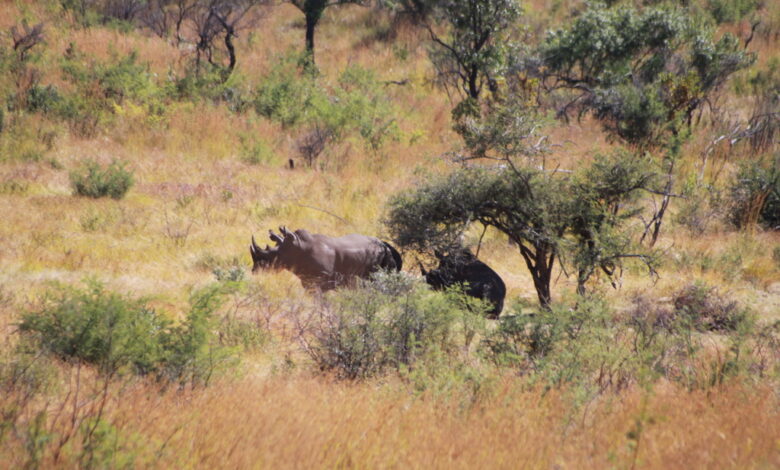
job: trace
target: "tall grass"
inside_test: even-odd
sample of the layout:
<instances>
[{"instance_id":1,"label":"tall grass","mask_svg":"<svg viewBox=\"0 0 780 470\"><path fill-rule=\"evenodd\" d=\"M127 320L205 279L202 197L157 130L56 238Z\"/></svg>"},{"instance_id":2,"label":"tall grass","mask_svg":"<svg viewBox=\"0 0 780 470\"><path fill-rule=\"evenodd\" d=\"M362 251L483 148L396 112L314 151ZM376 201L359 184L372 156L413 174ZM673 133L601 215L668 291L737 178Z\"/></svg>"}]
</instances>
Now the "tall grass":
<instances>
[{"instance_id":1,"label":"tall grass","mask_svg":"<svg viewBox=\"0 0 780 470\"><path fill-rule=\"evenodd\" d=\"M499 381L490 395L465 408L458 397L440 398L408 395L404 388L390 384L379 389L373 384L335 384L328 380L285 375L223 382L206 389L181 394L138 385L119 390L114 389L101 418L107 438L98 447L112 452L92 453L97 466L124 464L149 468L327 468L342 467L373 468L475 468L489 462L492 468L702 468L771 468L780 464L776 445L780 429L777 397L770 389L736 384L710 392L689 392L662 384L651 390L632 388L618 398L575 405L565 391L546 392L516 386L510 377ZM50 411L40 423L33 416L16 424L21 432L6 439L1 443L6 464L16 468L29 460L25 439L44 436L61 436L69 430L69 420L56 419L56 411L74 413L73 403L67 397L50 403ZM37 461L44 467L72 466L84 452L83 436L76 436L56 458L57 438L42 441ZM90 423L88 405L75 410L82 422ZM82 377L82 393L88 397L92 379Z\"/></svg>"}]
</instances>

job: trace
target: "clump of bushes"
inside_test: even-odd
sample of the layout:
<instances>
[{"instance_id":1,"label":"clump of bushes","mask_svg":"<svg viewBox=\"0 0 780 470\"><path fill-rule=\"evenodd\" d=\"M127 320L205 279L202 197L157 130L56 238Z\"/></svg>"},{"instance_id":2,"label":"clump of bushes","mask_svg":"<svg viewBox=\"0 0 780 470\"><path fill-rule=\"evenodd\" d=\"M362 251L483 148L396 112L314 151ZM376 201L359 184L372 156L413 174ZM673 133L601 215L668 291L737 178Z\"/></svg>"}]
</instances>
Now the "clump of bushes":
<instances>
[{"instance_id":1,"label":"clump of bushes","mask_svg":"<svg viewBox=\"0 0 780 470\"><path fill-rule=\"evenodd\" d=\"M760 0L708 0L707 4L708 10L718 24L738 21L758 9L761 4Z\"/></svg>"},{"instance_id":2,"label":"clump of bushes","mask_svg":"<svg viewBox=\"0 0 780 470\"><path fill-rule=\"evenodd\" d=\"M312 163L329 142L338 142L350 136L358 137L367 149L376 152L388 141L397 138L400 133L394 116L394 111L381 85L371 71L355 66L349 67L343 71L334 85L323 83L313 75L299 70L296 61L289 58L280 61L257 89L254 105L257 113L279 123L287 128L304 128L299 146L306 161ZM316 137L322 148L315 152L310 151L312 136Z\"/></svg>"},{"instance_id":3,"label":"clump of bushes","mask_svg":"<svg viewBox=\"0 0 780 470\"><path fill-rule=\"evenodd\" d=\"M356 289L337 292L333 297L317 305L300 327L298 337L306 352L321 370L333 372L339 378L354 379L379 375L387 370L401 371L416 367L429 358L456 357L459 350L467 345L469 339L480 326L480 306L471 303L460 294L453 292L444 294L430 291L425 285L403 273L381 273Z\"/></svg>"},{"instance_id":4,"label":"clump of bushes","mask_svg":"<svg viewBox=\"0 0 780 470\"><path fill-rule=\"evenodd\" d=\"M102 373L109 375L127 373L152 376L160 380L187 383L206 383L216 368L232 360L228 350L217 346L214 332L215 313L221 304L221 292L219 286L213 286L194 292L191 297L191 307L183 322L176 324L150 307L145 299L134 299L105 289L100 283L89 281L84 288L60 286L48 292L37 307L23 314L19 327L23 339L22 344L25 349L35 352L41 351L65 361L78 361L94 365Z\"/></svg>"},{"instance_id":5,"label":"clump of bushes","mask_svg":"<svg viewBox=\"0 0 780 470\"><path fill-rule=\"evenodd\" d=\"M739 228L748 228L757 223L768 229L775 230L780 229L780 153L769 162L755 161L741 166L731 187L732 210L731 215L732 222Z\"/></svg>"},{"instance_id":6,"label":"clump of bushes","mask_svg":"<svg viewBox=\"0 0 780 470\"><path fill-rule=\"evenodd\" d=\"M539 380L551 386L560 386L568 384L580 384L589 387L594 386L600 390L623 388L636 380L634 368L625 362L630 358L629 344L620 340L624 331L614 319L614 313L602 298L581 298L575 306L561 304L529 314L521 311L516 314L501 317L496 329L489 333L482 341L481 348L486 357L497 365L515 368L535 381Z\"/></svg>"},{"instance_id":7,"label":"clump of bushes","mask_svg":"<svg viewBox=\"0 0 780 470\"><path fill-rule=\"evenodd\" d=\"M617 312L599 297L579 298L575 305L558 304L531 314L521 312L501 317L496 328L486 334L480 345L484 357L498 366L514 368L534 381L540 381L548 386L576 385L589 394L619 390L633 384L650 384L661 378L678 382L689 387L703 387L722 383L727 377L762 375L776 368L780 352L777 331L758 326L748 309L718 293L716 289L700 284L692 284L681 289L667 302L642 296L637 298L626 312ZM719 334L717 343L707 338L712 331ZM716 344L717 352L711 350Z\"/></svg>"},{"instance_id":8,"label":"clump of bushes","mask_svg":"<svg viewBox=\"0 0 780 470\"><path fill-rule=\"evenodd\" d=\"M110 197L117 200L122 198L132 186L134 181L132 172L126 169L125 163L117 160L112 161L107 167L103 167L96 160L88 160L78 169L70 173L70 181L74 194L93 198Z\"/></svg>"},{"instance_id":9,"label":"clump of bushes","mask_svg":"<svg viewBox=\"0 0 780 470\"><path fill-rule=\"evenodd\" d=\"M750 320L750 312L739 305L736 301L728 299L715 288L699 283L695 283L687 286L676 293L673 298L673 310L669 316L675 317L679 316L687 320L696 329L700 331L735 331Z\"/></svg>"}]
</instances>

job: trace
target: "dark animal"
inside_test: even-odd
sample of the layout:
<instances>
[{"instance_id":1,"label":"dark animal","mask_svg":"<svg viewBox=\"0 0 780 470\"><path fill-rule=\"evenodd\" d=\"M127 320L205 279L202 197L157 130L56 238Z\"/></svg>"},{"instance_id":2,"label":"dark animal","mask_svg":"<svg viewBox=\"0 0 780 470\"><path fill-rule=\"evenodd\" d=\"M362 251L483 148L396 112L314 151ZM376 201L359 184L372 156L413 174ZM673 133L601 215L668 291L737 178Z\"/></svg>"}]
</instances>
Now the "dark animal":
<instances>
[{"instance_id":1,"label":"dark animal","mask_svg":"<svg viewBox=\"0 0 780 470\"><path fill-rule=\"evenodd\" d=\"M454 285L463 285L465 294L489 302L493 307L487 314L488 318L497 318L502 311L506 290L505 284L498 274L488 266L473 255L469 250L464 248L447 255L436 252L436 256L439 261L439 265L435 270L427 271L420 265L421 271L428 284L438 291Z\"/></svg>"},{"instance_id":2,"label":"dark animal","mask_svg":"<svg viewBox=\"0 0 780 470\"><path fill-rule=\"evenodd\" d=\"M357 234L334 237L310 233L305 230L288 231L285 227L280 227L281 235L269 230L270 239L275 243L276 247L262 249L257 245L253 235L250 250L253 261L252 273L260 269L286 269L297 275L306 289L324 291L351 284L355 278L368 278L370 274L381 269L400 271L403 261L397 250L387 243L376 238Z\"/></svg>"}]
</instances>

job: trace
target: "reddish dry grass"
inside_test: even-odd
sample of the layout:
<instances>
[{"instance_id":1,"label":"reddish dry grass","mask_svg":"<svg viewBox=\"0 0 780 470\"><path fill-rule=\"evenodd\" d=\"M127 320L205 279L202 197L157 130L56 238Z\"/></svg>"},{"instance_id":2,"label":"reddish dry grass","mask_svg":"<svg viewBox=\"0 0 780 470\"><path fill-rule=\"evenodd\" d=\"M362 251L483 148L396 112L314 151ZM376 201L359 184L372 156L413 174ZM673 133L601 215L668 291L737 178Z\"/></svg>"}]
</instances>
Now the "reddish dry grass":
<instances>
[{"instance_id":1,"label":"reddish dry grass","mask_svg":"<svg viewBox=\"0 0 780 470\"><path fill-rule=\"evenodd\" d=\"M459 395L448 398L410 395L403 387L370 383L352 385L299 376L281 376L224 382L199 391L158 393L153 387L135 385L110 398L105 416L119 432L114 463L132 454L135 466L147 468L485 468L663 468L774 468L780 465L780 410L777 395L770 389L733 385L705 391L690 392L670 386L657 386L651 393L637 388L574 408L567 393L523 390L513 378L504 382L489 396L470 401ZM73 442L55 464L50 443L42 466L70 466L81 447ZM7 464L22 464L25 454L13 438L4 443ZM61 420L55 429L62 435L67 432L67 420Z\"/></svg>"}]
</instances>

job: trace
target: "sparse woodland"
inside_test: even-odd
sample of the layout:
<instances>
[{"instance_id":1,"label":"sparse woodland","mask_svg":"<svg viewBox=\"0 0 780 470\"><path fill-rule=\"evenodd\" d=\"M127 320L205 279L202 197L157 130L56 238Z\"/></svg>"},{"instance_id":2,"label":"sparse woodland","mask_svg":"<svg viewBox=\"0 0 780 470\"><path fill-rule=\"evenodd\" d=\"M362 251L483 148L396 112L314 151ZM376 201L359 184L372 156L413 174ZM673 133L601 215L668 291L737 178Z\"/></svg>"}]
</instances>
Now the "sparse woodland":
<instances>
[{"instance_id":1,"label":"sparse woodland","mask_svg":"<svg viewBox=\"0 0 780 470\"><path fill-rule=\"evenodd\" d=\"M780 3L768 0L348 0L329 2L317 0L0 0L0 468L780 468ZM289 271L251 271L250 240L282 226L330 235L360 233L386 239L403 254L404 269L323 294L306 291ZM466 247L502 277L508 293L498 320L485 318L490 306L455 289L431 291L419 273L436 265L434 254Z\"/></svg>"}]
</instances>

